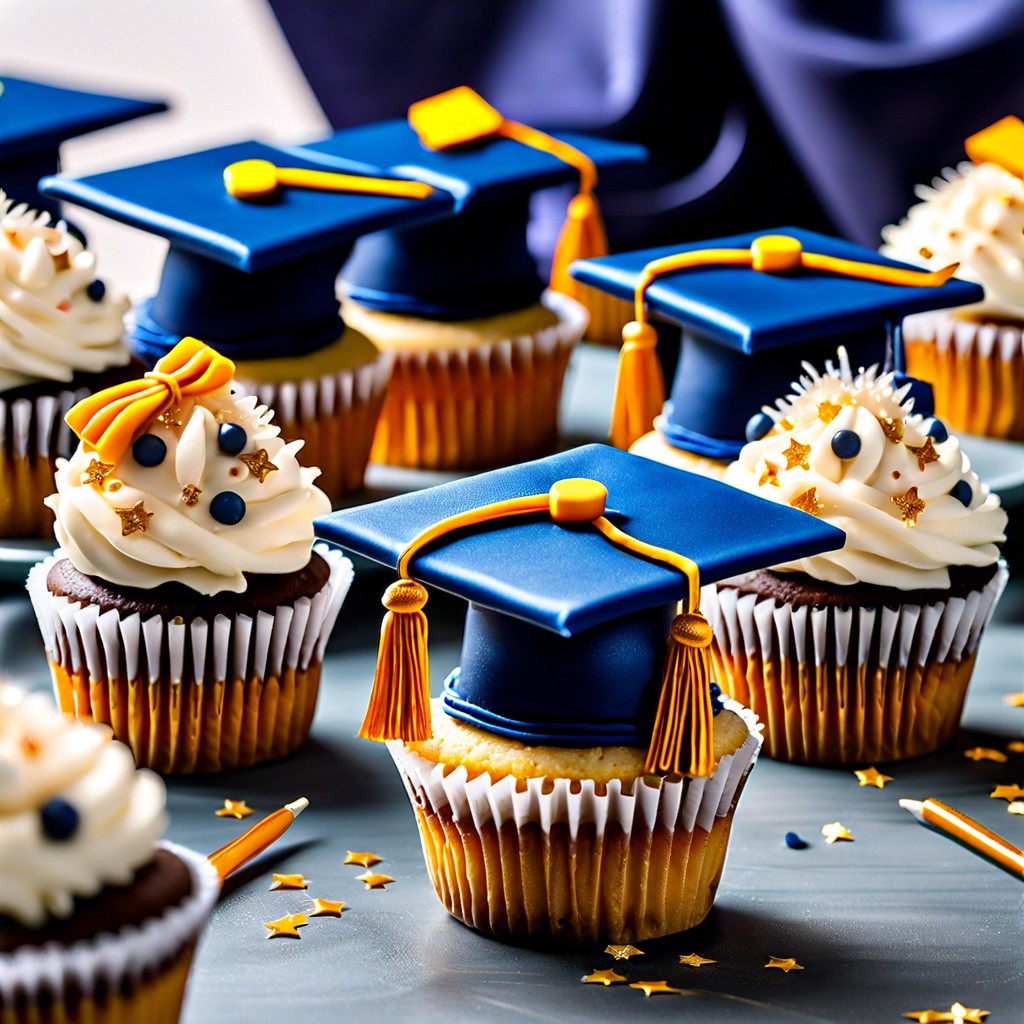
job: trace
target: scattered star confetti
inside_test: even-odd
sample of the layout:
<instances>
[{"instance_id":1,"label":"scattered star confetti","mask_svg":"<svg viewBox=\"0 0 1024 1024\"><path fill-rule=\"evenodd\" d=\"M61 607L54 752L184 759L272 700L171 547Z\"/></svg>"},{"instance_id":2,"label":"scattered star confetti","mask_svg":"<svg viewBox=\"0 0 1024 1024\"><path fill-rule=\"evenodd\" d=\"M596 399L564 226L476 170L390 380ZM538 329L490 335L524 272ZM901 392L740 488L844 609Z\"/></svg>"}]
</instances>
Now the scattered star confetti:
<instances>
[{"instance_id":1,"label":"scattered star confetti","mask_svg":"<svg viewBox=\"0 0 1024 1024\"><path fill-rule=\"evenodd\" d=\"M765 468L759 480L759 486L763 486L767 483L781 488L781 484L778 479L778 467L766 460L764 461Z\"/></svg>"},{"instance_id":2,"label":"scattered star confetti","mask_svg":"<svg viewBox=\"0 0 1024 1024\"><path fill-rule=\"evenodd\" d=\"M1003 697L1004 703L1012 707L1024 707L1024 692L1017 692L1015 693L1008 694Z\"/></svg>"},{"instance_id":3,"label":"scattered star confetti","mask_svg":"<svg viewBox=\"0 0 1024 1024\"><path fill-rule=\"evenodd\" d=\"M1003 799L1012 802L1024 796L1024 788L1016 784L1007 784L1005 785L997 785L990 794L990 798Z\"/></svg>"},{"instance_id":4,"label":"scattered star confetti","mask_svg":"<svg viewBox=\"0 0 1024 1024\"><path fill-rule=\"evenodd\" d=\"M918 516L926 509L926 502L918 497L918 488L914 486L902 495L892 495L889 500L899 509L902 522L909 527L916 527Z\"/></svg>"},{"instance_id":5,"label":"scattered star confetti","mask_svg":"<svg viewBox=\"0 0 1024 1024\"><path fill-rule=\"evenodd\" d=\"M920 446L914 446L907 444L906 447L918 459L919 470L923 471L926 465L935 462L939 461L939 455L934 447L933 440L930 436L927 437L924 445Z\"/></svg>"},{"instance_id":6,"label":"scattered star confetti","mask_svg":"<svg viewBox=\"0 0 1024 1024\"><path fill-rule=\"evenodd\" d=\"M682 994L683 990L671 987L663 980L657 981L644 981L630 984L631 988L640 990L644 992L645 998L655 994Z\"/></svg>"},{"instance_id":7,"label":"scattered star confetti","mask_svg":"<svg viewBox=\"0 0 1024 1024\"><path fill-rule=\"evenodd\" d=\"M114 464L104 463L95 457L89 464L82 475L81 484L87 483L102 488L105 479L115 468Z\"/></svg>"},{"instance_id":8,"label":"scattered star confetti","mask_svg":"<svg viewBox=\"0 0 1024 1024\"><path fill-rule=\"evenodd\" d=\"M179 406L173 405L157 416L157 420L166 427L180 427L183 425L182 416L182 411Z\"/></svg>"},{"instance_id":9,"label":"scattered star confetti","mask_svg":"<svg viewBox=\"0 0 1024 1024\"><path fill-rule=\"evenodd\" d=\"M893 781L893 777L888 776L881 773L873 766L866 769L853 771L860 787L871 786L881 789L889 782Z\"/></svg>"},{"instance_id":10,"label":"scattered star confetti","mask_svg":"<svg viewBox=\"0 0 1024 1024\"><path fill-rule=\"evenodd\" d=\"M832 844L838 841L853 841L853 837L847 828L837 821L822 826L821 832L825 838L827 843Z\"/></svg>"},{"instance_id":11,"label":"scattered star confetti","mask_svg":"<svg viewBox=\"0 0 1024 1024\"><path fill-rule=\"evenodd\" d=\"M382 874L366 871L363 874L356 876L356 880L364 882L367 889L384 889L387 884L395 881L392 877Z\"/></svg>"},{"instance_id":12,"label":"scattered star confetti","mask_svg":"<svg viewBox=\"0 0 1024 1024\"><path fill-rule=\"evenodd\" d=\"M290 874L282 874L274 873L272 876L272 884L269 891L284 890L307 889L307 882L303 875L298 873Z\"/></svg>"},{"instance_id":13,"label":"scattered star confetti","mask_svg":"<svg viewBox=\"0 0 1024 1024\"><path fill-rule=\"evenodd\" d=\"M219 817L231 817L240 820L254 813L253 809L248 807L245 800L236 800L225 799L223 807L215 811L215 815Z\"/></svg>"},{"instance_id":14,"label":"scattered star confetti","mask_svg":"<svg viewBox=\"0 0 1024 1024\"><path fill-rule=\"evenodd\" d=\"M374 853L370 852L361 852L348 850L343 864L348 865L356 865L368 868L377 863L381 862L382 858Z\"/></svg>"},{"instance_id":15,"label":"scattered star confetti","mask_svg":"<svg viewBox=\"0 0 1024 1024\"><path fill-rule=\"evenodd\" d=\"M1018 740L1007 742L1006 749L1009 753L1019 754L1024 753L1024 741Z\"/></svg>"},{"instance_id":16,"label":"scattered star confetti","mask_svg":"<svg viewBox=\"0 0 1024 1024\"><path fill-rule=\"evenodd\" d=\"M642 950L632 945L627 944L625 945L608 945L604 952L610 955L617 960L627 960L633 956L644 955Z\"/></svg>"},{"instance_id":17,"label":"scattered star confetti","mask_svg":"<svg viewBox=\"0 0 1024 1024\"><path fill-rule=\"evenodd\" d=\"M901 420L897 420L889 417L877 417L880 426L887 439L891 442L897 444L901 443L903 439L903 424Z\"/></svg>"},{"instance_id":18,"label":"scattered star confetti","mask_svg":"<svg viewBox=\"0 0 1024 1024\"><path fill-rule=\"evenodd\" d=\"M114 508L115 513L121 518L121 532L124 537L131 535L137 532L146 532L153 513L146 511L144 507L144 503L141 499L130 508Z\"/></svg>"},{"instance_id":19,"label":"scattered star confetti","mask_svg":"<svg viewBox=\"0 0 1024 1024\"><path fill-rule=\"evenodd\" d=\"M1004 763L1008 761L1007 755L998 750L979 746L964 751L964 756L969 759L976 762L984 760L993 761L999 763Z\"/></svg>"},{"instance_id":20,"label":"scattered star confetti","mask_svg":"<svg viewBox=\"0 0 1024 1024\"><path fill-rule=\"evenodd\" d=\"M611 968L606 970L595 970L582 978L582 983L587 984L600 984L608 986L627 982L628 979L624 976L617 973Z\"/></svg>"},{"instance_id":21,"label":"scattered star confetti","mask_svg":"<svg viewBox=\"0 0 1024 1024\"><path fill-rule=\"evenodd\" d=\"M1008 804L1007 809L1008 813L1016 815L1024 815L1024 801L1016 800Z\"/></svg>"},{"instance_id":22,"label":"scattered star confetti","mask_svg":"<svg viewBox=\"0 0 1024 1024\"><path fill-rule=\"evenodd\" d=\"M704 965L718 963L713 959L704 958L696 953L692 953L687 955L680 955L679 960L680 964L695 968L698 968Z\"/></svg>"},{"instance_id":23,"label":"scattered star confetti","mask_svg":"<svg viewBox=\"0 0 1024 1024\"><path fill-rule=\"evenodd\" d=\"M196 484L188 484L181 490L181 501L189 508L194 507L198 502L202 491Z\"/></svg>"},{"instance_id":24,"label":"scattered star confetti","mask_svg":"<svg viewBox=\"0 0 1024 1024\"><path fill-rule=\"evenodd\" d=\"M326 916L341 917L343 909L346 905L344 901L334 901L321 898L314 898L312 901L312 909L309 914L310 917Z\"/></svg>"},{"instance_id":25,"label":"scattered star confetti","mask_svg":"<svg viewBox=\"0 0 1024 1024\"><path fill-rule=\"evenodd\" d=\"M266 939L277 937L291 937L300 938L298 928L307 924L307 916L301 912L297 914L289 914L277 920L265 923L264 927L269 929Z\"/></svg>"},{"instance_id":26,"label":"scattered star confetti","mask_svg":"<svg viewBox=\"0 0 1024 1024\"><path fill-rule=\"evenodd\" d=\"M817 413L819 420L826 424L830 423L839 413L842 407L839 405L826 400L818 404L817 409Z\"/></svg>"},{"instance_id":27,"label":"scattered star confetti","mask_svg":"<svg viewBox=\"0 0 1024 1024\"><path fill-rule=\"evenodd\" d=\"M948 1011L927 1010L904 1013L902 1017L916 1021L920 1024L942 1024L947 1021L951 1024L981 1024L988 1015L989 1011L978 1009L970 1009L955 1001Z\"/></svg>"},{"instance_id":28,"label":"scattered star confetti","mask_svg":"<svg viewBox=\"0 0 1024 1024\"><path fill-rule=\"evenodd\" d=\"M797 467L807 470L809 469L808 456L811 450L811 446L799 442L793 437L787 449L781 453L787 460L786 470L791 470Z\"/></svg>"},{"instance_id":29,"label":"scattered star confetti","mask_svg":"<svg viewBox=\"0 0 1024 1024\"><path fill-rule=\"evenodd\" d=\"M805 512L815 516L819 515L824 508L824 503L818 497L816 491L816 487L812 487L795 498L790 503L791 507Z\"/></svg>"},{"instance_id":30,"label":"scattered star confetti","mask_svg":"<svg viewBox=\"0 0 1024 1024\"><path fill-rule=\"evenodd\" d=\"M783 958L770 956L768 962L763 966L766 968L776 968L788 973L793 970L802 970L806 969L802 965L798 964L795 958Z\"/></svg>"},{"instance_id":31,"label":"scattered star confetti","mask_svg":"<svg viewBox=\"0 0 1024 1024\"><path fill-rule=\"evenodd\" d=\"M253 453L239 455L239 458L257 478L261 485L269 473L278 469L269 459L267 451L262 448Z\"/></svg>"}]
</instances>

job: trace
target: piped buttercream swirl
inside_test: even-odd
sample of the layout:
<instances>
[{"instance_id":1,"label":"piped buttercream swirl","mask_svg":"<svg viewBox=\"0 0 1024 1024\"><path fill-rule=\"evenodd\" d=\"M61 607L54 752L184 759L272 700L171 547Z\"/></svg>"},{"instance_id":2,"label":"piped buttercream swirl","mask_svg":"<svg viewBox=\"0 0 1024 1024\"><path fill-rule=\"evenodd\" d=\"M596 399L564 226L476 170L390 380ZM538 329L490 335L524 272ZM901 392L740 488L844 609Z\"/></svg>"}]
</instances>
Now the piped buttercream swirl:
<instances>
[{"instance_id":1,"label":"piped buttercream swirl","mask_svg":"<svg viewBox=\"0 0 1024 1024\"><path fill-rule=\"evenodd\" d=\"M949 588L951 566L988 566L996 561L1008 518L999 501L974 473L956 438L935 421L911 414L912 400L904 401L905 391L893 391L891 374L877 375L875 367L853 374L841 348L838 367L828 364L824 375L804 363L806 373L794 386L794 394L765 410L776 424L764 437L747 444L725 473L725 482L773 501L805 509L845 531L848 539L841 549L773 567L779 571L801 571L818 580L841 585L867 583L904 590ZM851 435L835 440L840 431Z\"/></svg>"}]
</instances>

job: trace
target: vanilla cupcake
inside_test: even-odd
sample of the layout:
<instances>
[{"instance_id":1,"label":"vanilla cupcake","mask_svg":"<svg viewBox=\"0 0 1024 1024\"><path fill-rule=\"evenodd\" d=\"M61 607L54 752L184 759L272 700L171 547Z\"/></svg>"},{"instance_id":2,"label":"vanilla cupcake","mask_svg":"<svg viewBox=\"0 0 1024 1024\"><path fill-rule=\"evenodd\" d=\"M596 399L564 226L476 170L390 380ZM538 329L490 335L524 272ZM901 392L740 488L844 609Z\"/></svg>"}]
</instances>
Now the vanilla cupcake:
<instances>
[{"instance_id":1,"label":"vanilla cupcake","mask_svg":"<svg viewBox=\"0 0 1024 1024\"><path fill-rule=\"evenodd\" d=\"M287 754L303 744L313 719L324 647L352 578L351 562L330 551L313 548L312 519L330 509L328 498L312 483L319 472L296 461L302 441L284 442L269 410L231 392L232 364L193 338L184 339L144 380L120 385L77 405L67 417L84 441L71 458L58 464L55 494L46 500L55 513L58 552L30 572L29 588L40 623L60 705L66 712L108 723L142 763L166 772L212 771L248 765Z\"/></svg>"},{"instance_id":2,"label":"vanilla cupcake","mask_svg":"<svg viewBox=\"0 0 1024 1024\"><path fill-rule=\"evenodd\" d=\"M913 415L903 390L893 392L891 375L878 376L873 368L853 374L843 349L837 367L829 363L822 375L807 364L793 395L764 410L776 424L760 440L747 444L725 475L727 483L838 526L847 533L843 548L808 558L785 560L771 569L726 580L707 596L708 613L715 629L714 660L723 688L754 709L765 726L765 751L772 757L804 763L849 763L907 758L931 752L949 740L956 730L981 635L1008 577L997 546L1004 538L1007 516L940 420Z\"/></svg>"}]
</instances>

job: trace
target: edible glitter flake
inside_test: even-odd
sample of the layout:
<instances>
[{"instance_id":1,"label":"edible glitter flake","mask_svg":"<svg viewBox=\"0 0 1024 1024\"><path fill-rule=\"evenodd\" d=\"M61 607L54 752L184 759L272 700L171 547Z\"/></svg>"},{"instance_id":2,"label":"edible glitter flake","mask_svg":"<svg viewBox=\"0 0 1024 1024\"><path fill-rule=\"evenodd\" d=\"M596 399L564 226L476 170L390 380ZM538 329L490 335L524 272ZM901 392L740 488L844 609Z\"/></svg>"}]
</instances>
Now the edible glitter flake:
<instances>
[{"instance_id":1,"label":"edible glitter flake","mask_svg":"<svg viewBox=\"0 0 1024 1024\"><path fill-rule=\"evenodd\" d=\"M627 982L628 979L624 976L617 973L612 969L596 970L582 978L582 983L587 984L600 984L608 986Z\"/></svg>"},{"instance_id":2,"label":"edible glitter flake","mask_svg":"<svg viewBox=\"0 0 1024 1024\"><path fill-rule=\"evenodd\" d=\"M253 809L248 807L245 800L237 800L225 799L223 806L215 811L215 815L219 817L231 817L240 820L254 813Z\"/></svg>"},{"instance_id":3,"label":"edible glitter flake","mask_svg":"<svg viewBox=\"0 0 1024 1024\"><path fill-rule=\"evenodd\" d=\"M791 470L798 467L805 470L809 470L809 464L808 457L811 451L811 446L800 442L793 438L786 450L780 453L787 459L786 470Z\"/></svg>"},{"instance_id":4,"label":"edible glitter flake","mask_svg":"<svg viewBox=\"0 0 1024 1024\"><path fill-rule=\"evenodd\" d=\"M907 449L917 458L918 462L919 470L923 471L926 465L939 460L939 455L934 446L932 437L928 436L924 445L918 446L906 445Z\"/></svg>"},{"instance_id":5,"label":"edible glitter flake","mask_svg":"<svg viewBox=\"0 0 1024 1024\"><path fill-rule=\"evenodd\" d=\"M824 508L824 503L817 497L816 487L813 486L795 498L790 503L791 507L815 516L820 515Z\"/></svg>"},{"instance_id":6,"label":"edible glitter flake","mask_svg":"<svg viewBox=\"0 0 1024 1024\"><path fill-rule=\"evenodd\" d=\"M144 503L141 499L129 508L114 508L115 513L121 518L121 533L124 538L138 532L147 532L149 520L153 517L153 513L146 511L144 507Z\"/></svg>"},{"instance_id":7,"label":"edible glitter flake","mask_svg":"<svg viewBox=\"0 0 1024 1024\"><path fill-rule=\"evenodd\" d=\"M115 467L114 463L104 463L95 457L88 465L83 473L81 482L84 484L90 484L101 489L107 476L112 472Z\"/></svg>"},{"instance_id":8,"label":"edible glitter flake","mask_svg":"<svg viewBox=\"0 0 1024 1024\"><path fill-rule=\"evenodd\" d=\"M908 527L916 527L918 516L926 510L926 502L918 496L918 486L912 486L904 494L891 496L890 501L899 509L902 522Z\"/></svg>"},{"instance_id":9,"label":"edible glitter flake","mask_svg":"<svg viewBox=\"0 0 1024 1024\"><path fill-rule=\"evenodd\" d=\"M239 455L239 458L257 478L260 484L264 483L267 476L270 472L278 470L277 466L270 461L266 450L262 448L253 453Z\"/></svg>"},{"instance_id":10,"label":"edible glitter flake","mask_svg":"<svg viewBox=\"0 0 1024 1024\"><path fill-rule=\"evenodd\" d=\"M759 486L764 486L766 483L777 487L781 487L781 483L778 479L778 467L765 459L765 468L759 480Z\"/></svg>"}]
</instances>

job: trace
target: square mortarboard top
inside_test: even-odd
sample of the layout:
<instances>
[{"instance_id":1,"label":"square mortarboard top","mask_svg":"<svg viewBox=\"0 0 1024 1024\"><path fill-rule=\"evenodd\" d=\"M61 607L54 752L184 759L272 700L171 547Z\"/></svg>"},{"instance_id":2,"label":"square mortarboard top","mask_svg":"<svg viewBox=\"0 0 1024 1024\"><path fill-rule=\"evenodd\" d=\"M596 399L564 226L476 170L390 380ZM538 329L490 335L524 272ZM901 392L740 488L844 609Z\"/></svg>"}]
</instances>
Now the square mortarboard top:
<instances>
[{"instance_id":1,"label":"square mortarboard top","mask_svg":"<svg viewBox=\"0 0 1024 1024\"><path fill-rule=\"evenodd\" d=\"M711 265L658 275L645 291L647 307L656 315L683 327L683 342L671 396L656 424L670 444L713 458L734 459L745 440L745 424L763 407L788 393L804 359L818 365L835 356L838 345L845 345L855 365L885 364L891 340L896 371L904 370L897 331L904 315L979 301L982 297L980 286L953 278L940 287L916 287L883 283L814 270L767 273L746 266ZM574 278L620 298L632 300L642 268L651 261L672 254L704 249L748 248L753 240L764 235L792 235L805 251L884 266L908 267L860 246L803 229L786 227L575 262L570 270ZM917 412L928 412L918 397Z\"/></svg>"},{"instance_id":2,"label":"square mortarboard top","mask_svg":"<svg viewBox=\"0 0 1024 1024\"><path fill-rule=\"evenodd\" d=\"M546 514L504 519L442 536L413 558L409 573L422 584L447 591L470 601L460 668L446 680L444 699L448 713L525 742L575 746L603 743L647 744L657 698L668 627L677 601L687 597L688 582L681 572L622 550L600 535L590 523L560 527ZM314 522L319 536L391 567L419 532L453 515L503 499L546 493L558 480L581 477L599 481L608 489L607 518L630 536L689 557L699 565L701 584L843 546L843 532L813 517L722 484L601 445L590 445L546 458L356 508L335 512Z\"/></svg>"},{"instance_id":3,"label":"square mortarboard top","mask_svg":"<svg viewBox=\"0 0 1024 1024\"><path fill-rule=\"evenodd\" d=\"M170 241L158 293L137 310L133 340L144 361L154 362L185 335L194 334L235 360L305 354L336 340L342 332L335 289L336 277L355 239L362 234L449 213L452 197L439 190L420 200L285 186L268 202L249 202L227 194L223 169L243 160L265 160L277 166L325 170L323 166L251 140L83 178L51 177L41 182L41 190Z\"/></svg>"},{"instance_id":4,"label":"square mortarboard top","mask_svg":"<svg viewBox=\"0 0 1024 1024\"><path fill-rule=\"evenodd\" d=\"M292 149L297 154L328 161L338 170L376 174L386 173L419 180L451 193L456 217L361 237L343 273L346 293L360 304L385 312L444 320L460 320L488 316L527 307L537 301L544 287L526 243L532 193L547 187L578 182L579 171L558 157L507 138L495 137L439 151L426 148L407 121L395 120L338 131L322 141ZM642 146L571 133L553 135L591 157L601 174L620 172L647 159Z\"/></svg>"},{"instance_id":5,"label":"square mortarboard top","mask_svg":"<svg viewBox=\"0 0 1024 1024\"><path fill-rule=\"evenodd\" d=\"M59 146L65 140L142 116L167 110L167 105L160 101L143 100L76 90L18 78L0 75L0 187L12 199L59 216L57 204L45 199L37 189L38 179L59 169Z\"/></svg>"}]
</instances>

